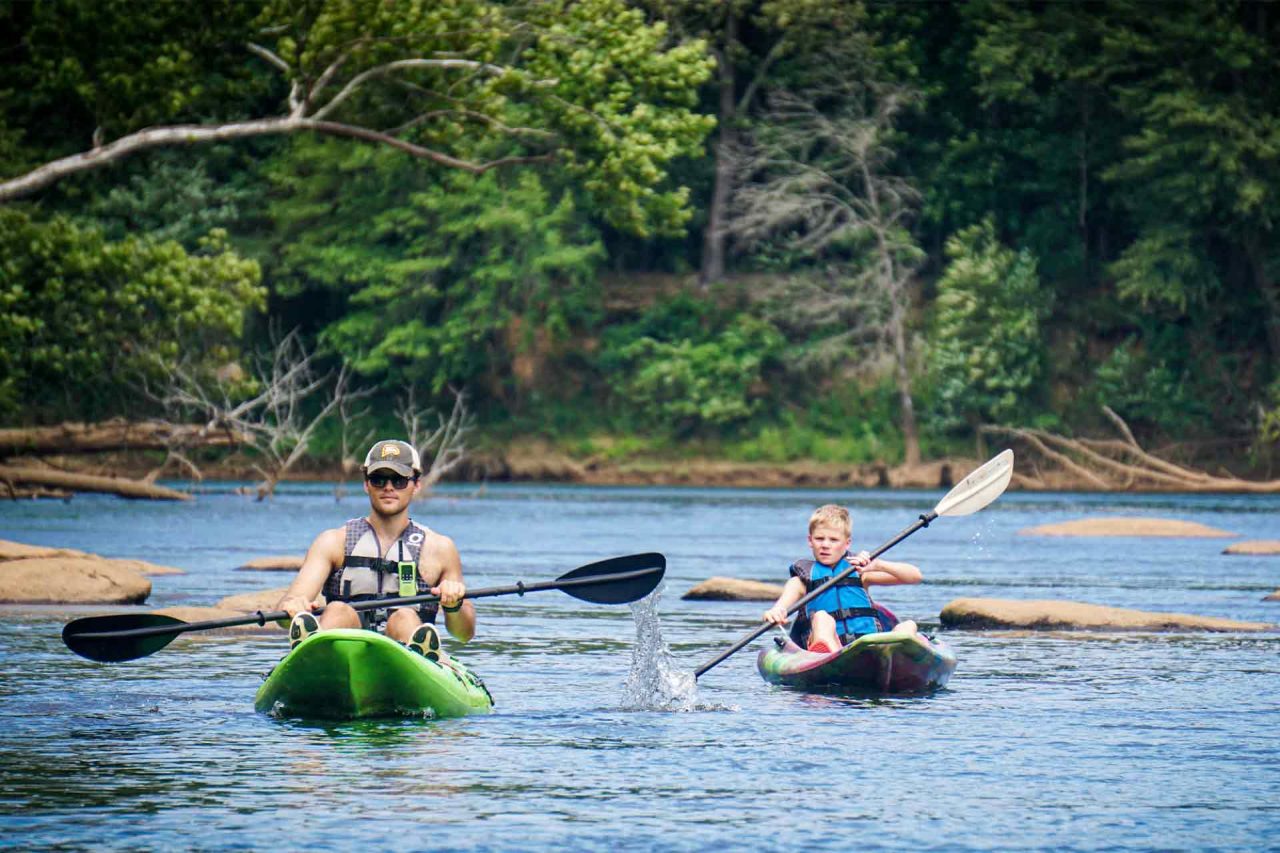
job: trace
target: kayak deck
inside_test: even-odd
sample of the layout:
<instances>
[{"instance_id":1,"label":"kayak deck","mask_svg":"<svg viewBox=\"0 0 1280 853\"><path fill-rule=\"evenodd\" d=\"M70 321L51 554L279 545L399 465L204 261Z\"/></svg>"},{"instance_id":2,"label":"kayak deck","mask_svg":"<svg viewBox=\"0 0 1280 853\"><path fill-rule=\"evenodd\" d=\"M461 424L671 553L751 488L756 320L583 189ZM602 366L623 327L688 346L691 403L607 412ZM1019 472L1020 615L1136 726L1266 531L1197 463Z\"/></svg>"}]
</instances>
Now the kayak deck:
<instances>
[{"instance_id":1,"label":"kayak deck","mask_svg":"<svg viewBox=\"0 0 1280 853\"><path fill-rule=\"evenodd\" d=\"M280 661L260 688L255 699L255 710L280 716L339 719L427 714L440 719L490 711L493 701L480 679L455 660L440 664L408 650L405 646L376 632L359 629L329 629L310 635Z\"/></svg>"},{"instance_id":2,"label":"kayak deck","mask_svg":"<svg viewBox=\"0 0 1280 853\"><path fill-rule=\"evenodd\" d=\"M851 688L891 693L908 693L929 691L945 686L956 666L956 657L949 647L918 632L912 622L898 624L892 630L863 636L834 653L811 653L789 638L761 652L757 660L757 668L766 682L803 689L824 688Z\"/></svg>"}]
</instances>

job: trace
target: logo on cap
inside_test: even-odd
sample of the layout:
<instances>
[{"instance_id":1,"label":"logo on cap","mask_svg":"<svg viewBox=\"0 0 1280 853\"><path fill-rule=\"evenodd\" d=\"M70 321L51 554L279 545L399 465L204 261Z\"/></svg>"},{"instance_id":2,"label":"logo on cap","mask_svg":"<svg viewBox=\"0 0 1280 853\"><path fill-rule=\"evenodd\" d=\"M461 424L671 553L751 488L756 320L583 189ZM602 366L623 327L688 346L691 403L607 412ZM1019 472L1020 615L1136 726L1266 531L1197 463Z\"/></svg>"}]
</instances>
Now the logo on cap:
<instances>
[{"instance_id":1,"label":"logo on cap","mask_svg":"<svg viewBox=\"0 0 1280 853\"><path fill-rule=\"evenodd\" d=\"M384 459L388 457L398 457L400 454L400 450L396 445L387 443L383 445L380 452L380 456Z\"/></svg>"}]
</instances>

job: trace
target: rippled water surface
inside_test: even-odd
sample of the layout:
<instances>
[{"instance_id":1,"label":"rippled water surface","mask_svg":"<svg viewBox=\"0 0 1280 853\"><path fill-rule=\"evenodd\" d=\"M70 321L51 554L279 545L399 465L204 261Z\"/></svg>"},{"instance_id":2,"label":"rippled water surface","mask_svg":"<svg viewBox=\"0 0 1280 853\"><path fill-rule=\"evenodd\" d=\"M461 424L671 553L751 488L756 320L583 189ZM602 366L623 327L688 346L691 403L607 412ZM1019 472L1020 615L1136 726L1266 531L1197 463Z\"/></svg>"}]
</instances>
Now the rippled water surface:
<instances>
[{"instance_id":1,"label":"rippled water surface","mask_svg":"<svg viewBox=\"0 0 1280 853\"><path fill-rule=\"evenodd\" d=\"M837 500L855 512L855 545L873 550L935 504L942 493L492 486L451 488L415 507L415 518L457 540L471 587L549 580L583 563L632 552L662 551L670 566L659 598L636 607L588 605L555 591L479 601L480 635L455 654L483 676L498 701L494 715L443 721L413 719L324 724L278 720L255 713L251 703L262 676L284 652L284 638L189 635L148 658L108 666L71 656L58 637L66 618L111 609L4 608L0 640L0 847L30 849L501 849L1276 849L1280 823L1280 635L944 632L961 663L948 688L925 698L812 696L766 686L753 669L757 643L705 674L690 693L691 672L751 628L766 604L682 601L683 592L712 574L782 582L789 562L805 554L804 527L814 505ZM926 584L879 594L899 615L929 622L948 600L964 596L1058 599L1277 622L1280 605L1260 600L1280 585L1280 558L1223 556L1225 539L1053 539L1018 534L1027 526L1097 514L1146 515L1203 522L1246 538L1280 538L1280 500L1273 497L1032 495L1012 493L972 517L939 520L891 552L925 570ZM284 586L290 575L234 570L258 555L300 554L318 531L368 510L359 491L336 502L332 485L291 485L266 506L215 487L188 505L166 505L81 495L71 502L0 503L0 537L179 566L186 575L155 577L150 606L211 605L227 594Z\"/></svg>"}]
</instances>

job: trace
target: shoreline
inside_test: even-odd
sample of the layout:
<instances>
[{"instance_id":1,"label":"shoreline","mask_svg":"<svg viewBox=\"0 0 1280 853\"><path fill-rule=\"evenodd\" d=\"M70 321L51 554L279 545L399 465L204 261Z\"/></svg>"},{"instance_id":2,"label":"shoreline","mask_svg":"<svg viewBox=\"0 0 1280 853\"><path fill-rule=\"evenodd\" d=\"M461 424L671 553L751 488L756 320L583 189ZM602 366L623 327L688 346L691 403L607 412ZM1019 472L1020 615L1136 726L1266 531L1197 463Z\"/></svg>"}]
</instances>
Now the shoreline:
<instances>
[{"instance_id":1,"label":"shoreline","mask_svg":"<svg viewBox=\"0 0 1280 853\"><path fill-rule=\"evenodd\" d=\"M966 457L947 457L909 466L884 463L826 463L807 459L788 463L740 462L706 457L612 460L595 457L580 460L554 450L517 448L505 453L476 452L441 482L482 484L503 482L548 483L610 486L682 486L708 488L789 488L919 490L949 489L984 461ZM154 469L158 461L139 451L45 457L36 463L56 470L118 478L140 479ZM1189 490L1151 483L1131 484L1124 488L1099 488L1095 481L1064 471L1035 471L1034 477L1015 470L1009 491L1109 493L1181 493ZM359 476L356 464L304 463L281 478L280 482L346 482L358 486ZM259 482L262 475L244 461L216 460L200 462L201 480ZM161 480L199 483L192 478L160 476ZM1195 491L1233 493L1239 490L1207 489Z\"/></svg>"}]
</instances>

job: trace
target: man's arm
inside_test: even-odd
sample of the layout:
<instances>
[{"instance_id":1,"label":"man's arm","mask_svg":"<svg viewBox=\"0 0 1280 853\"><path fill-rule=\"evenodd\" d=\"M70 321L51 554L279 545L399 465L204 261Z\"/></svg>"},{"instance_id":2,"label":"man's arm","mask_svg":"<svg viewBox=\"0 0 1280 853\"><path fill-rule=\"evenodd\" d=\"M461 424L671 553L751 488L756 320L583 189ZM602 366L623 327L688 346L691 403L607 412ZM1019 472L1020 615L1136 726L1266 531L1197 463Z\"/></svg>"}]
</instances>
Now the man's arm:
<instances>
[{"instance_id":1,"label":"man's arm","mask_svg":"<svg viewBox=\"0 0 1280 853\"><path fill-rule=\"evenodd\" d=\"M463 579L459 553L453 540L446 536L438 535L431 541L430 558L439 570L436 583L431 592L441 597L440 611L444 616L444 623L450 634L464 644L475 636L476 616L472 602L462 599L466 589Z\"/></svg>"},{"instance_id":2,"label":"man's arm","mask_svg":"<svg viewBox=\"0 0 1280 853\"><path fill-rule=\"evenodd\" d=\"M345 535L342 527L323 531L313 542L297 574L277 605L278 609L288 612L291 618L299 612L315 608L314 603L332 569L341 564L345 542Z\"/></svg>"}]
</instances>

